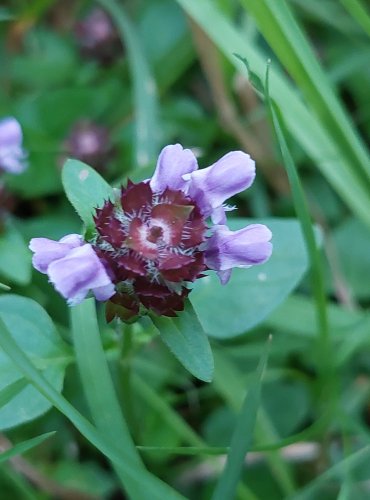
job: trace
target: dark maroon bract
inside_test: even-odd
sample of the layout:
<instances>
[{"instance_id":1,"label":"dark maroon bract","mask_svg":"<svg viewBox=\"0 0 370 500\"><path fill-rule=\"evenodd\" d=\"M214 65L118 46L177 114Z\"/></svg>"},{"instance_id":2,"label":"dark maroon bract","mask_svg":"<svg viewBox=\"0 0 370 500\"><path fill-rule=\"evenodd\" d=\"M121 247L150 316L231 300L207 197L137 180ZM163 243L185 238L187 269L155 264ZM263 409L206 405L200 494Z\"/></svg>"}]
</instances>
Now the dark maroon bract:
<instances>
[{"instance_id":1,"label":"dark maroon bract","mask_svg":"<svg viewBox=\"0 0 370 500\"><path fill-rule=\"evenodd\" d=\"M122 188L119 201L115 204L108 200L104 206L96 211L95 222L98 235L93 247L107 268L113 283L120 284L118 293L114 296L113 303L117 306L122 305L121 313L127 316L137 314L141 305L161 315L176 316L175 311L183 310L183 302L188 292L183 282L193 282L206 268L202 246L206 238L206 225L196 202L182 192L169 189L160 194L154 194L148 181L135 184L129 182L127 188Z\"/></svg>"}]
</instances>

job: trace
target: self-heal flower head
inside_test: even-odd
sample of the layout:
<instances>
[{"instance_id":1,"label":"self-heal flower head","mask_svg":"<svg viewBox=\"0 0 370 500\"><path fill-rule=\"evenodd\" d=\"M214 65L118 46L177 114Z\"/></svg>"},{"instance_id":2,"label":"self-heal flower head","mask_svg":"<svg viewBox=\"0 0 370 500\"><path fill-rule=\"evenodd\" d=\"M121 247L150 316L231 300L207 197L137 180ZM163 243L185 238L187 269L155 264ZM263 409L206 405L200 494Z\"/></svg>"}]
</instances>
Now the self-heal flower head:
<instances>
[{"instance_id":1,"label":"self-heal flower head","mask_svg":"<svg viewBox=\"0 0 370 500\"><path fill-rule=\"evenodd\" d=\"M7 117L0 121L0 171L2 170L9 173L15 174L19 174L23 172L27 166L26 161L26 154L22 146L23 136L21 127L19 123L15 118Z\"/></svg>"},{"instance_id":2,"label":"self-heal flower head","mask_svg":"<svg viewBox=\"0 0 370 500\"><path fill-rule=\"evenodd\" d=\"M82 237L76 234L70 234L58 241L54 241L46 238L33 238L30 243L29 248L34 252L33 259L33 265L38 271L48 275L49 279L53 284L58 292L68 301L69 305L75 305L81 302L91 290L97 299L102 301L107 300L115 293L114 287L103 265L90 244L83 242Z\"/></svg>"},{"instance_id":3,"label":"self-heal flower head","mask_svg":"<svg viewBox=\"0 0 370 500\"><path fill-rule=\"evenodd\" d=\"M165 147L160 154L153 177L138 183L128 182L127 186L120 189L114 201L108 200L95 211L94 219L96 232L89 243L84 243L79 235L70 235L57 242L40 238L32 239L30 247L35 253L33 260L34 267L47 274L59 292L72 304L79 303L91 289L98 300L108 300L106 312L108 321L117 316L126 321L131 321L141 314L151 311L159 315L174 316L184 308L184 302L191 290L189 284L202 277L207 270L216 270L223 285L227 282L233 267L247 267L265 262L272 252L271 233L267 227L259 224L250 226L234 232L227 227L225 212L228 208L225 203L228 199L251 185L255 175L255 164L248 155L239 151L229 153L208 168L198 169L197 160L191 151L178 144ZM217 224L212 227L211 220Z\"/></svg>"}]
</instances>

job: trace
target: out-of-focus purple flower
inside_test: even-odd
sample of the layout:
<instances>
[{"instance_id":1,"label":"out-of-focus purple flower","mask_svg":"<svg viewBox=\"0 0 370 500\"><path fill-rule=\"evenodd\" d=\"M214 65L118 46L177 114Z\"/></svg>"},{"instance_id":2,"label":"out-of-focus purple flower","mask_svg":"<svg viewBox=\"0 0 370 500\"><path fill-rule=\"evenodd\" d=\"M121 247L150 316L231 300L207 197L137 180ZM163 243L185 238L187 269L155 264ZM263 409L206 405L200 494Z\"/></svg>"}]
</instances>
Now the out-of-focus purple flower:
<instances>
[{"instance_id":1,"label":"out-of-focus purple flower","mask_svg":"<svg viewBox=\"0 0 370 500\"><path fill-rule=\"evenodd\" d=\"M83 120L76 123L71 130L65 142L65 151L68 157L79 159L99 171L103 171L111 156L112 150L110 142L108 130L103 126L99 125L87 120Z\"/></svg>"},{"instance_id":2,"label":"out-of-focus purple flower","mask_svg":"<svg viewBox=\"0 0 370 500\"><path fill-rule=\"evenodd\" d=\"M33 238L30 243L29 248L34 252L33 259L33 266L39 271L48 275L49 279L53 284L58 292L67 300L69 305L75 305L81 302L91 290L97 299L101 301L107 300L115 293L115 289L104 266L90 244L83 242L82 237L76 234L70 234L58 241L54 241L46 238Z\"/></svg>"},{"instance_id":3,"label":"out-of-focus purple flower","mask_svg":"<svg viewBox=\"0 0 370 500\"><path fill-rule=\"evenodd\" d=\"M27 166L26 161L26 154L22 146L23 135L21 127L18 121L12 117L8 117L0 120L0 170L14 174L19 174L23 172Z\"/></svg>"},{"instance_id":4,"label":"out-of-focus purple flower","mask_svg":"<svg viewBox=\"0 0 370 500\"><path fill-rule=\"evenodd\" d=\"M222 284L226 284L230 277L232 268L237 267L249 267L256 264L260 264L268 260L272 252L272 245L270 242L272 235L271 231L264 225L258 224L253 224L237 231L231 231L227 226L221 225L214 227L212 236L207 241L207 247L205 253L205 261L208 267L217 271L221 280Z\"/></svg>"},{"instance_id":5,"label":"out-of-focus purple flower","mask_svg":"<svg viewBox=\"0 0 370 500\"><path fill-rule=\"evenodd\" d=\"M93 8L85 18L77 23L74 30L76 38L83 56L97 60L104 65L109 64L122 52L123 48L116 29L107 13L103 10L99 8Z\"/></svg>"}]
</instances>

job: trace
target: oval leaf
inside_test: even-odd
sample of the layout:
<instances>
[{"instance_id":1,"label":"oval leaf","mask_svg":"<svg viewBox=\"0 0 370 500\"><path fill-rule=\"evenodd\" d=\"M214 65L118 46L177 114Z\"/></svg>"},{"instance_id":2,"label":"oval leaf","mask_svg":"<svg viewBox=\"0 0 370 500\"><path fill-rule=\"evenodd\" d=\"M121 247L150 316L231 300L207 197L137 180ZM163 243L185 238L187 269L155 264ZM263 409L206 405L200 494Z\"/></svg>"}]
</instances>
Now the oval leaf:
<instances>
[{"instance_id":1,"label":"oval leaf","mask_svg":"<svg viewBox=\"0 0 370 500\"><path fill-rule=\"evenodd\" d=\"M61 391L66 367L70 359L70 352L58 335L51 320L42 307L32 300L14 295L5 295L0 297L0 317L19 346L36 364L56 390ZM18 395L14 392L13 396L0 410L0 429L4 430L18 425L38 417L47 411L52 406L34 387L28 384L23 389L20 382ZM0 350L0 390L2 395L8 392L15 386L15 382L22 379L22 374L4 352ZM4 390L9 387L9 391Z\"/></svg>"},{"instance_id":2,"label":"oval leaf","mask_svg":"<svg viewBox=\"0 0 370 500\"><path fill-rule=\"evenodd\" d=\"M114 199L113 189L96 171L81 161L70 159L64 164L62 175L62 181L67 197L88 229L93 227L93 216L95 208L102 206L107 199Z\"/></svg>"},{"instance_id":3,"label":"oval leaf","mask_svg":"<svg viewBox=\"0 0 370 500\"><path fill-rule=\"evenodd\" d=\"M20 285L27 285L31 278L31 255L23 238L14 225L8 219L4 232L1 233L0 238L0 274L7 278L11 281Z\"/></svg>"},{"instance_id":4,"label":"oval leaf","mask_svg":"<svg viewBox=\"0 0 370 500\"><path fill-rule=\"evenodd\" d=\"M204 331L195 312L191 303L188 299L185 304L184 311L180 312L178 317L174 318L154 316L150 317L158 330L162 339L180 362L189 372L199 379L208 382L212 381L214 365L212 353L207 336Z\"/></svg>"},{"instance_id":5,"label":"oval leaf","mask_svg":"<svg viewBox=\"0 0 370 500\"><path fill-rule=\"evenodd\" d=\"M273 252L269 261L262 265L255 266L249 269L234 269L230 282L225 286L220 285L218 278L214 274L198 280L192 293L192 300L194 307L205 330L210 336L220 338L230 338L244 333L265 319L289 294L298 284L307 269L308 259L299 223L295 220L280 219L269 219L261 221L269 227L273 234ZM233 219L229 224L232 229L239 229L252 222L246 219Z\"/></svg>"}]
</instances>

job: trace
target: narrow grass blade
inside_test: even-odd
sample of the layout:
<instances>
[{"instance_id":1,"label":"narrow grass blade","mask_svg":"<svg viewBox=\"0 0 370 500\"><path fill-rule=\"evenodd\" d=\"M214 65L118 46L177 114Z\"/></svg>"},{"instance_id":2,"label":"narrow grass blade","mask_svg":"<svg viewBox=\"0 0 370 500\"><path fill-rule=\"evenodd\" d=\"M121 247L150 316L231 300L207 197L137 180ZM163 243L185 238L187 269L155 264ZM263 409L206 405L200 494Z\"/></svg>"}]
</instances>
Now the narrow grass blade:
<instances>
[{"instance_id":1,"label":"narrow grass blade","mask_svg":"<svg viewBox=\"0 0 370 500\"><path fill-rule=\"evenodd\" d=\"M4 323L0 318L0 346L23 374L26 379L30 381L50 402L54 406L69 419L76 428L95 446L122 470L132 483L136 483L139 487L144 485L151 494L151 498L158 500L163 500L163 498L176 500L183 499L183 497L164 483L146 471L138 470L137 463L131 460L129 456L122 456L122 450L108 439L100 432L67 401L62 395L57 392L33 364L19 347L8 331ZM133 500L140 500L144 497L131 494Z\"/></svg>"},{"instance_id":2,"label":"narrow grass blade","mask_svg":"<svg viewBox=\"0 0 370 500\"><path fill-rule=\"evenodd\" d=\"M0 390L0 409L4 406L9 402L18 394L28 385L28 381L24 378L23 377L19 379Z\"/></svg>"},{"instance_id":3,"label":"narrow grass blade","mask_svg":"<svg viewBox=\"0 0 370 500\"><path fill-rule=\"evenodd\" d=\"M145 470L144 466L133 442L118 401L102 345L96 315L95 303L94 299L88 299L71 309L72 328L76 359L82 382L84 392L94 422L99 431L108 439L117 444L122 451L122 455L129 457L139 470ZM118 468L117 473L124 483L131 480L125 477L125 473ZM134 484L128 489L135 488L138 496L144 493Z\"/></svg>"},{"instance_id":4,"label":"narrow grass blade","mask_svg":"<svg viewBox=\"0 0 370 500\"><path fill-rule=\"evenodd\" d=\"M205 447L206 443L197 434L186 421L181 418L166 401L163 397L162 397L148 384L138 375L134 375L132 379L133 386L136 394L143 399L152 411L158 413L163 418L163 424L173 429L183 442L193 447Z\"/></svg>"},{"instance_id":5,"label":"narrow grass blade","mask_svg":"<svg viewBox=\"0 0 370 500\"><path fill-rule=\"evenodd\" d=\"M316 305L318 330L320 337L320 351L321 361L320 365L323 375L330 371L330 350L329 327L327 314L325 290L323 275L322 263L304 193L295 164L288 148L283 130L284 124L281 115L281 111L270 98L269 87L269 73L267 69L266 80L266 99L271 115L272 121L283 160L288 176L292 190L293 200L298 217L300 221L311 265L311 283Z\"/></svg>"},{"instance_id":6,"label":"narrow grass blade","mask_svg":"<svg viewBox=\"0 0 370 500\"><path fill-rule=\"evenodd\" d=\"M288 500L309 500L316 497L317 490L319 490L322 486L322 485L336 477L340 479L343 474L347 473L365 461L370 459L370 445L368 445L363 448L355 452L330 468L295 495L292 495Z\"/></svg>"},{"instance_id":7,"label":"narrow grass blade","mask_svg":"<svg viewBox=\"0 0 370 500\"><path fill-rule=\"evenodd\" d=\"M49 432L36 437L29 440L24 441L15 445L10 449L0 453L0 464L6 461L15 456L23 453L37 446L56 433L54 432Z\"/></svg>"},{"instance_id":8,"label":"narrow grass blade","mask_svg":"<svg viewBox=\"0 0 370 500\"><path fill-rule=\"evenodd\" d=\"M342 4L350 14L357 22L363 29L366 34L370 37L370 12L362 2L361 0L339 0Z\"/></svg>"},{"instance_id":9,"label":"narrow grass blade","mask_svg":"<svg viewBox=\"0 0 370 500\"><path fill-rule=\"evenodd\" d=\"M156 83L153 77L148 63L145 57L141 42L134 25L126 14L123 5L113 0L98 0L99 3L108 11L116 25L118 30L127 50L127 54L131 70L132 81L134 90L134 103L136 120L135 124L136 130L136 159L138 166L143 167L155 159L158 153L159 137L158 108Z\"/></svg>"},{"instance_id":10,"label":"narrow grass blade","mask_svg":"<svg viewBox=\"0 0 370 500\"><path fill-rule=\"evenodd\" d=\"M370 190L370 162L365 147L331 86L329 79L325 74L311 48L304 34L295 20L289 7L285 0L242 0L242 4L253 17L275 53L295 80L306 97L309 105L315 111L318 120L323 124L341 152L351 164L351 169L358 175L358 180L363 182Z\"/></svg>"},{"instance_id":11,"label":"narrow grass blade","mask_svg":"<svg viewBox=\"0 0 370 500\"><path fill-rule=\"evenodd\" d=\"M230 448L225 467L212 497L212 500L222 500L234 498L238 483L244 464L246 455L251 447L258 409L260 405L262 378L267 364L270 340L269 340L263 353L253 381L250 385L246 396L231 439Z\"/></svg>"},{"instance_id":12,"label":"narrow grass blade","mask_svg":"<svg viewBox=\"0 0 370 500\"><path fill-rule=\"evenodd\" d=\"M9 291L12 289L9 286L2 283L0 283L0 290L5 291Z\"/></svg>"}]
</instances>

